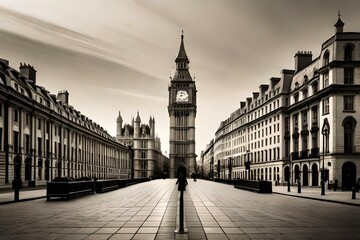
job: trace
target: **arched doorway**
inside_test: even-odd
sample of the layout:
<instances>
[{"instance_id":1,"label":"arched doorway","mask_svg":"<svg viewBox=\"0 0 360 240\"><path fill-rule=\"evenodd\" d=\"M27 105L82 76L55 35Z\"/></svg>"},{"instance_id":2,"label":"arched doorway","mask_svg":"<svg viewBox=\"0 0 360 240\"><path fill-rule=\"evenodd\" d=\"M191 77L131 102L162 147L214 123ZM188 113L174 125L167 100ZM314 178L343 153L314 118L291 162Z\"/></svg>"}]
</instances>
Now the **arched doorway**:
<instances>
[{"instance_id":1,"label":"arched doorway","mask_svg":"<svg viewBox=\"0 0 360 240\"><path fill-rule=\"evenodd\" d=\"M303 186L308 186L308 166L305 164L303 167L303 177L302 175Z\"/></svg>"},{"instance_id":2,"label":"arched doorway","mask_svg":"<svg viewBox=\"0 0 360 240\"><path fill-rule=\"evenodd\" d=\"M354 163L350 162L345 162L342 167L342 189L345 190L351 190L353 186L356 181L356 166Z\"/></svg>"},{"instance_id":3,"label":"arched doorway","mask_svg":"<svg viewBox=\"0 0 360 240\"><path fill-rule=\"evenodd\" d=\"M284 170L284 181L287 182L289 181L290 173L290 167L288 166L286 166Z\"/></svg>"},{"instance_id":4,"label":"arched doorway","mask_svg":"<svg viewBox=\"0 0 360 240\"><path fill-rule=\"evenodd\" d=\"M317 164L314 163L312 166L312 186L317 186L319 185L318 176L319 178L318 172L318 168Z\"/></svg>"}]
</instances>

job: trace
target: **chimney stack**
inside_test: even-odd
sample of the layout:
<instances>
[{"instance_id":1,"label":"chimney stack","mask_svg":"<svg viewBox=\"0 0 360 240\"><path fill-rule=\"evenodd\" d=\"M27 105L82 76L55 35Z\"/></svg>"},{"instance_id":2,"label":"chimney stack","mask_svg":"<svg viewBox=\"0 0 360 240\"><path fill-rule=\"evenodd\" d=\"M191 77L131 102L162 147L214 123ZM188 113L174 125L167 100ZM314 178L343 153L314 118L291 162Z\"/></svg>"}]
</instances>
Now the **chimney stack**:
<instances>
[{"instance_id":1,"label":"chimney stack","mask_svg":"<svg viewBox=\"0 0 360 240\"><path fill-rule=\"evenodd\" d=\"M57 97L57 99L61 101L61 103L65 105L69 105L69 95L68 91L64 90L65 91L59 91Z\"/></svg>"},{"instance_id":2,"label":"chimney stack","mask_svg":"<svg viewBox=\"0 0 360 240\"><path fill-rule=\"evenodd\" d=\"M294 59L295 57L295 73L303 69L307 66L312 62L312 52L310 51L299 51L295 54Z\"/></svg>"},{"instance_id":3,"label":"chimney stack","mask_svg":"<svg viewBox=\"0 0 360 240\"><path fill-rule=\"evenodd\" d=\"M34 68L34 67L28 64L23 63L25 64L20 63L20 73L28 79L33 83L36 84L36 72L37 72Z\"/></svg>"}]
</instances>

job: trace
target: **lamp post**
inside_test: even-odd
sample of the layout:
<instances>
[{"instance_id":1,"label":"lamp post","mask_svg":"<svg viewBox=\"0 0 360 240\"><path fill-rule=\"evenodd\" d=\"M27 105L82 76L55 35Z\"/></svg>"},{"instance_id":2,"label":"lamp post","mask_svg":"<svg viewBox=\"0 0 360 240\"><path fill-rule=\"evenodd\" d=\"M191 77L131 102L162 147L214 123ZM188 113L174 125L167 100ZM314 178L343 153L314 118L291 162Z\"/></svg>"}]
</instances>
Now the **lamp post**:
<instances>
[{"instance_id":1,"label":"lamp post","mask_svg":"<svg viewBox=\"0 0 360 240\"><path fill-rule=\"evenodd\" d=\"M290 163L288 177L288 185L287 183L288 188L288 192L291 192L290 183L291 175L292 165L291 167L292 163L292 153L290 153Z\"/></svg>"},{"instance_id":2,"label":"lamp post","mask_svg":"<svg viewBox=\"0 0 360 240\"><path fill-rule=\"evenodd\" d=\"M325 155L325 137L328 144L328 139L330 130L330 126L328 121L325 117L322 129L323 141L323 160L321 178L321 195L325 195L325 171L324 167Z\"/></svg>"},{"instance_id":3,"label":"lamp post","mask_svg":"<svg viewBox=\"0 0 360 240\"><path fill-rule=\"evenodd\" d=\"M228 164L229 172L229 180L231 180L232 170L232 157L230 157L229 160Z\"/></svg>"},{"instance_id":4,"label":"lamp post","mask_svg":"<svg viewBox=\"0 0 360 240\"><path fill-rule=\"evenodd\" d=\"M250 167L249 169L250 159L250 150L245 151L247 152L247 164L245 164L246 168L246 176L247 174L246 179L249 180L249 175Z\"/></svg>"}]
</instances>

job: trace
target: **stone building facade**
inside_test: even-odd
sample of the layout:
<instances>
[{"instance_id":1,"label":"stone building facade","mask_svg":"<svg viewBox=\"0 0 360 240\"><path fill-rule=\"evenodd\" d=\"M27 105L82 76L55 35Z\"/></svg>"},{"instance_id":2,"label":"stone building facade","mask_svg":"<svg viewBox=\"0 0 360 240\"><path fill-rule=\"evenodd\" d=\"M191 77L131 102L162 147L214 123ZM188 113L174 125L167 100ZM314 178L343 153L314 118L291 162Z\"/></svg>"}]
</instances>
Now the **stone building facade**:
<instances>
[{"instance_id":1,"label":"stone building facade","mask_svg":"<svg viewBox=\"0 0 360 240\"><path fill-rule=\"evenodd\" d=\"M0 58L0 186L10 184L15 177L20 177L24 184L35 185L44 184L55 177L66 177L79 178L84 177L101 179L114 178L126 178L130 176L130 152L128 148L118 142L100 126L69 104L69 92L61 91L57 95L52 94L43 87L36 84L36 70L28 64L20 64L20 71L11 68L8 61Z\"/></svg>"},{"instance_id":2,"label":"stone building facade","mask_svg":"<svg viewBox=\"0 0 360 240\"><path fill-rule=\"evenodd\" d=\"M215 176L223 179L234 178L257 179L269 180L275 183L284 184L289 180L293 185L299 180L303 186L319 186L322 178L329 184L336 182L345 190L349 190L358 179L360 175L360 133L357 127L357 123L360 119L360 47L360 32L344 32L344 24L340 17L335 25L335 34L322 44L320 54L314 60L311 52L301 51L295 54L295 70L281 70L281 76L271 78L268 84L260 85L258 92L253 92L251 97L240 103L240 108L233 112L228 119L222 121L215 135L214 146ZM250 169L245 168L250 161Z\"/></svg>"},{"instance_id":3,"label":"stone building facade","mask_svg":"<svg viewBox=\"0 0 360 240\"><path fill-rule=\"evenodd\" d=\"M143 124L138 111L136 118L132 120L132 124L123 124L123 120L120 111L116 121L117 123L117 140L131 149L133 153L133 176L136 178L142 178L146 177L155 178L160 178L168 173L168 158L162 154L161 147L161 139L155 135L155 118L150 116L149 124Z\"/></svg>"}]
</instances>

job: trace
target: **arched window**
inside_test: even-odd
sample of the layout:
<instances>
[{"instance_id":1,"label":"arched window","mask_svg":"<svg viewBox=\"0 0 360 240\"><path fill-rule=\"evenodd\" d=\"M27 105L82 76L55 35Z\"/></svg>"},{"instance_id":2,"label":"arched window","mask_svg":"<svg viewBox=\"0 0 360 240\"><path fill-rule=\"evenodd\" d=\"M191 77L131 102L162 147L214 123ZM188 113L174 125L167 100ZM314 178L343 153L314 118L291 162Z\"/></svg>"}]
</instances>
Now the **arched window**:
<instances>
[{"instance_id":1,"label":"arched window","mask_svg":"<svg viewBox=\"0 0 360 240\"><path fill-rule=\"evenodd\" d=\"M323 56L323 65L325 65L329 64L329 55L330 57L329 51L326 51Z\"/></svg>"},{"instance_id":2,"label":"arched window","mask_svg":"<svg viewBox=\"0 0 360 240\"><path fill-rule=\"evenodd\" d=\"M344 129L344 153L352 153L354 150L354 132L356 125L356 121L353 117L349 116L345 118L342 125L343 125Z\"/></svg>"},{"instance_id":3,"label":"arched window","mask_svg":"<svg viewBox=\"0 0 360 240\"><path fill-rule=\"evenodd\" d=\"M344 61L349 62L349 61L353 61L353 55L354 47L352 45L348 45L345 47L344 54Z\"/></svg>"}]
</instances>

